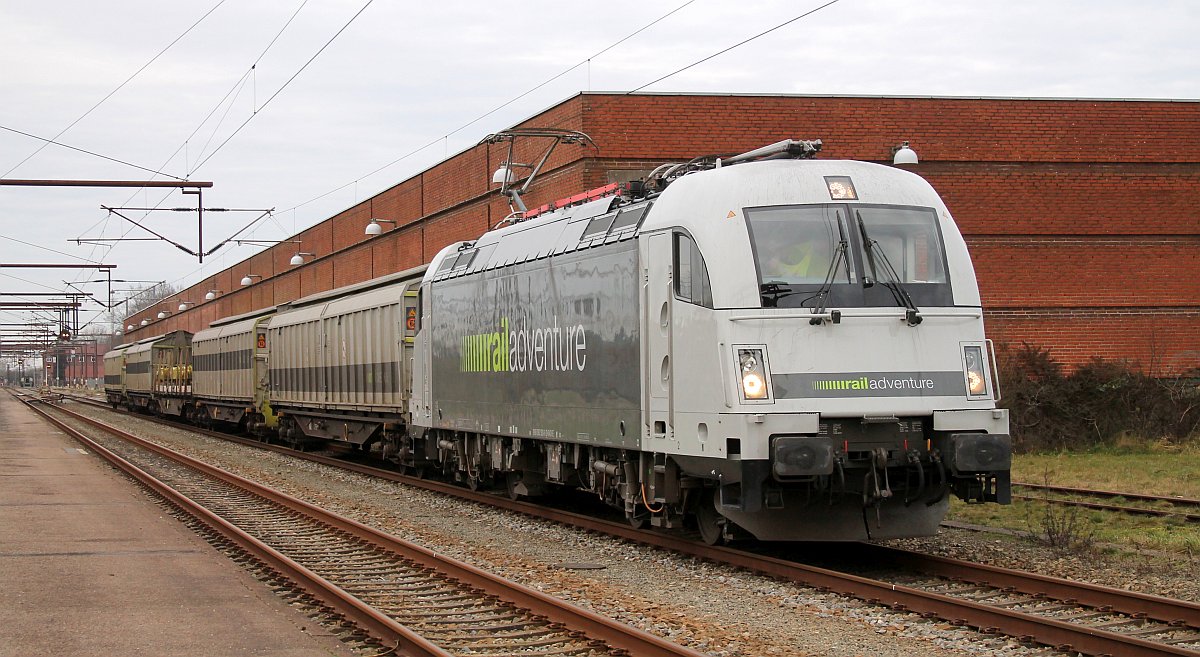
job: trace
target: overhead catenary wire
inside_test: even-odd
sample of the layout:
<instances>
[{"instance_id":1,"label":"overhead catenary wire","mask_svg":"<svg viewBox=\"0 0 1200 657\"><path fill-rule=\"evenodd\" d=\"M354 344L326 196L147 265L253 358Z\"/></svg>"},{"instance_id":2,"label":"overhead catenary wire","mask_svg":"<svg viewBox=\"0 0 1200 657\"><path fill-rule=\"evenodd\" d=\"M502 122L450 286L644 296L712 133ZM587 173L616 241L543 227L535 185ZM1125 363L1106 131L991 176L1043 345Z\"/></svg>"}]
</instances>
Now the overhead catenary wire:
<instances>
[{"instance_id":1,"label":"overhead catenary wire","mask_svg":"<svg viewBox=\"0 0 1200 657\"><path fill-rule=\"evenodd\" d=\"M193 174L219 152L226 145L281 93L321 54L375 1L368 0L365 4L281 86L219 145L193 168L189 174Z\"/></svg>"},{"instance_id":2,"label":"overhead catenary wire","mask_svg":"<svg viewBox=\"0 0 1200 657\"><path fill-rule=\"evenodd\" d=\"M244 88L245 82L306 5L309 0L303 0L253 62L247 70L231 87L183 141L178 148L167 157L160 168L165 168L180 152L185 150L188 144L212 117L236 92L240 95L239 89ZM107 229L111 214L106 212L106 215L83 231L80 236L102 225L101 234ZM233 105L232 100L221 120L214 128L213 132L198 156L202 154ZM153 205L158 208L172 193L168 192ZM127 205L142 190L137 190L120 205ZM123 240L135 227L128 227L119 235ZM107 245L104 254L107 257L118 244ZM94 245L88 257L94 256L99 245ZM185 168L189 164L185 156Z\"/></svg>"},{"instance_id":3,"label":"overhead catenary wire","mask_svg":"<svg viewBox=\"0 0 1200 657\"><path fill-rule=\"evenodd\" d=\"M606 53L692 4L696 0L688 0L683 3L586 58L539 84L486 112L410 153L350 182L302 204L295 206L292 210L329 195L356 183L363 178L377 173L463 130L529 95ZM369 7L373 0L369 0L359 11L287 81L278 89L217 147L187 173L191 175L202 166L241 131L249 122L293 81L341 34ZM247 76L251 75L258 64L308 2L304 0L243 76L233 86L167 161L174 158L212 117L232 94L245 85ZM116 247L115 243L107 247L103 254L108 255ZM132 228L123 231L122 236L128 235ZM94 246L91 254L95 254L98 246ZM272 215L271 220L279 224ZM106 215L104 222L109 221Z\"/></svg>"},{"instance_id":4,"label":"overhead catenary wire","mask_svg":"<svg viewBox=\"0 0 1200 657\"><path fill-rule=\"evenodd\" d=\"M0 125L0 129L44 142L43 146L51 144L120 164L138 169L156 175L161 175L181 181L186 179L165 173L161 171L145 167L112 157L60 142L53 138L46 138L23 131L2 125ZM15 166L10 172L16 168Z\"/></svg>"},{"instance_id":5,"label":"overhead catenary wire","mask_svg":"<svg viewBox=\"0 0 1200 657\"><path fill-rule=\"evenodd\" d=\"M248 70L240 77L181 144L164 162L163 168L181 152L185 149L190 141L235 92L240 95L239 89L244 88L246 81L300 12L307 4L309 0L303 0L251 64ZM109 245L94 244L89 256L94 256L98 248L105 248L104 254L105 258L118 246L118 242L124 239L138 226L137 222L131 222L133 226L127 227L120 235L120 239ZM83 232L85 233L102 224L101 235L107 229L108 223L111 218L111 213L107 213L102 220L98 221ZM224 118L233 107L232 100L221 120L214 128L212 135L215 135ZM153 205L156 210L171 194L167 193ZM136 196L141 190L137 190L122 205L126 204ZM211 142L211 135L204 148ZM149 210L142 218L148 216ZM187 163L185 157L185 168Z\"/></svg>"},{"instance_id":6,"label":"overhead catenary wire","mask_svg":"<svg viewBox=\"0 0 1200 657\"><path fill-rule=\"evenodd\" d=\"M293 211L317 201L357 183L423 151L520 100L591 61L692 4L696 0L688 0L672 10L653 20L606 47L520 94L441 136L357 178L281 212Z\"/></svg>"},{"instance_id":7,"label":"overhead catenary wire","mask_svg":"<svg viewBox=\"0 0 1200 657\"><path fill-rule=\"evenodd\" d=\"M236 92L240 95L240 89L244 87L246 81L254 75L260 62L264 58L287 29L294 21L296 17L307 4L309 0L303 0L259 55L255 59L243 75L232 86L222 99L211 110L177 150L171 155L172 159L190 141L229 98ZM195 158L200 159L220 124L218 123L208 141ZM255 101L254 106L254 113L260 109ZM232 107L232 101L226 114Z\"/></svg>"},{"instance_id":8,"label":"overhead catenary wire","mask_svg":"<svg viewBox=\"0 0 1200 657\"><path fill-rule=\"evenodd\" d=\"M89 115L146 69L155 61L181 40L223 4L227 0L219 0L213 7L206 12L182 33L168 44L130 76L89 109L60 131L52 138L38 148L4 173L1 177L7 177L14 171L43 150L48 144L52 143Z\"/></svg>"},{"instance_id":9,"label":"overhead catenary wire","mask_svg":"<svg viewBox=\"0 0 1200 657\"><path fill-rule=\"evenodd\" d=\"M10 236L0 235L0 239L8 240L19 243L23 245L42 250L61 255L88 263L93 264L100 264L100 262L89 258L86 258L53 249L28 242Z\"/></svg>"},{"instance_id":10,"label":"overhead catenary wire","mask_svg":"<svg viewBox=\"0 0 1200 657\"><path fill-rule=\"evenodd\" d=\"M826 3L764 31L703 58L627 92L626 95L630 95L673 76L719 56L786 26L800 20L839 2L841 0L831 0Z\"/></svg>"},{"instance_id":11,"label":"overhead catenary wire","mask_svg":"<svg viewBox=\"0 0 1200 657\"><path fill-rule=\"evenodd\" d=\"M360 182L362 178L375 174L460 132L586 64L691 4L695 0L690 0L676 8L585 59L524 92L471 120L440 137L381 167L357 179L291 208L296 209ZM834 0L743 41L662 77L639 88L644 88L702 63L814 13L837 2ZM311 58L282 86L275 91L259 109L266 107L311 64L313 60L341 34L371 4L370 0ZM238 134L257 115L257 111L248 118L214 150L203 157L194 169L201 168ZM244 87L245 81L244 75L235 88ZM270 218L277 224L275 217Z\"/></svg>"}]
</instances>

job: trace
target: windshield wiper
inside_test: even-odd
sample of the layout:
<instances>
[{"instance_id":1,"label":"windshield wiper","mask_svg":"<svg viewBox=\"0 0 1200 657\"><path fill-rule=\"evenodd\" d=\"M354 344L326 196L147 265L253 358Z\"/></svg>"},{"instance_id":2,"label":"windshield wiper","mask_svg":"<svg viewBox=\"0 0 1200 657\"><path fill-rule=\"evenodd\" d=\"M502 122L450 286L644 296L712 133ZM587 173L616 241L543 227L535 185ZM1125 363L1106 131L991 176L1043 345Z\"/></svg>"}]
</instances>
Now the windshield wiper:
<instances>
[{"instance_id":1,"label":"windshield wiper","mask_svg":"<svg viewBox=\"0 0 1200 657\"><path fill-rule=\"evenodd\" d=\"M835 250L835 256L826 275L825 279L817 294L810 298L818 299L817 305L813 308L813 313L819 315L824 314L827 307L827 303L831 294L833 283L838 273L840 264L847 258L848 242L842 224L839 211L836 220L841 240ZM830 318L834 324L840 324L841 316L840 311L833 311ZM810 325L821 325L824 321L823 317L814 317L810 319Z\"/></svg>"},{"instance_id":2,"label":"windshield wiper","mask_svg":"<svg viewBox=\"0 0 1200 657\"><path fill-rule=\"evenodd\" d=\"M799 292L792 290L791 285L782 281L770 281L760 284L760 293L764 307L778 307L778 299L798 293Z\"/></svg>"},{"instance_id":3,"label":"windshield wiper","mask_svg":"<svg viewBox=\"0 0 1200 657\"><path fill-rule=\"evenodd\" d=\"M871 270L872 278L878 279L875 255L875 250L877 246L884 271L889 280L883 282L884 286L888 288L897 304L906 308L905 318L910 327L920 324L923 318L919 315L919 310L906 290L901 283L901 278L888 259L885 251L869 236L860 212L856 212L857 223L862 238L867 261ZM870 278L864 277L863 288L872 286L875 282Z\"/></svg>"}]
</instances>

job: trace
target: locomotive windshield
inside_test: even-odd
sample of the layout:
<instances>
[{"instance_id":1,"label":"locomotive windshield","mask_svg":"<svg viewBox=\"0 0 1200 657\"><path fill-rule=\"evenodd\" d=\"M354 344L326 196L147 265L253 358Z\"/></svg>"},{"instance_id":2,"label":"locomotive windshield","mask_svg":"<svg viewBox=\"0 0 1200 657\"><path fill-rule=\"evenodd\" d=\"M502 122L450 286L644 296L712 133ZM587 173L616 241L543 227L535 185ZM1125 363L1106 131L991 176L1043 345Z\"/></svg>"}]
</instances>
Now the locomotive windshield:
<instances>
[{"instance_id":1,"label":"locomotive windshield","mask_svg":"<svg viewBox=\"0 0 1200 657\"><path fill-rule=\"evenodd\" d=\"M869 236L884 253L900 277L899 283L946 283L947 279L942 244L936 221L936 216L930 209L895 207L863 207L855 210L869 232Z\"/></svg>"},{"instance_id":2,"label":"locomotive windshield","mask_svg":"<svg viewBox=\"0 0 1200 657\"><path fill-rule=\"evenodd\" d=\"M835 255L843 239L839 208L822 206L764 208L755 210L749 215L762 284L793 285L822 284L831 276L843 283L850 283L848 266L843 257L834 272Z\"/></svg>"},{"instance_id":3,"label":"locomotive windshield","mask_svg":"<svg viewBox=\"0 0 1200 657\"><path fill-rule=\"evenodd\" d=\"M952 297L942 241L935 211L929 208L899 206L826 204L817 205L747 208L746 216L759 279L762 307L815 308L819 306L890 306L898 303L888 290L875 287L876 276L881 283L903 285L918 304L951 305ZM872 265L885 259L895 271L898 280L892 281L890 273ZM869 235L871 251L865 248L863 234Z\"/></svg>"}]
</instances>

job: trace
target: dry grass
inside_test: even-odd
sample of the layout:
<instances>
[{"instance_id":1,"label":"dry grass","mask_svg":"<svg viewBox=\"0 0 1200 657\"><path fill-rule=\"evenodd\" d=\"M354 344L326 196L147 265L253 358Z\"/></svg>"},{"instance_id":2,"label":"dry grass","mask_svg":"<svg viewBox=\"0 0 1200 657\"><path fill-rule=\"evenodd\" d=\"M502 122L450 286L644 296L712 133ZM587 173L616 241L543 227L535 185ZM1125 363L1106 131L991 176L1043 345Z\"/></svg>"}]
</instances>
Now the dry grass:
<instances>
[{"instance_id":1,"label":"dry grass","mask_svg":"<svg viewBox=\"0 0 1200 657\"><path fill-rule=\"evenodd\" d=\"M1054 485L1200 499L1200 445L1190 445L1182 448L1169 448L1158 446L1128 449L1117 448L1082 452L1019 455L1014 457L1013 480L1041 484L1046 477Z\"/></svg>"},{"instance_id":2,"label":"dry grass","mask_svg":"<svg viewBox=\"0 0 1200 657\"><path fill-rule=\"evenodd\" d=\"M1000 527L1042 535L1047 540L1070 543L1075 539L1088 538L1081 543L1111 544L1128 550L1152 550L1200 556L1200 523L1183 521L1179 519L1137 516L1114 512L1080 509L1067 512L1064 507L1035 500L1015 500L1012 505L968 505L956 500L951 505L949 519L967 523ZM1200 448L1192 446L1183 450L1145 449L1123 453L1119 450L1014 456L1013 471L1015 481L1161 495L1170 495L1200 499ZM1106 502L1129 506L1137 504L1117 498ZM1040 492L1020 491L1035 497L1046 495Z\"/></svg>"}]
</instances>

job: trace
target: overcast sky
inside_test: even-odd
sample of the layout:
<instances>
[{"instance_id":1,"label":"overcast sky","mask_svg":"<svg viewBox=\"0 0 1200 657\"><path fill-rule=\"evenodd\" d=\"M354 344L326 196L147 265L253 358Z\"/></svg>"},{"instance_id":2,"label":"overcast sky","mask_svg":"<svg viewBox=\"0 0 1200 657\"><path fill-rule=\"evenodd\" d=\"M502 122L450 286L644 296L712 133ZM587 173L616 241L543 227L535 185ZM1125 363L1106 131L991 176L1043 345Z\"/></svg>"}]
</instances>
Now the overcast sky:
<instances>
[{"instance_id":1,"label":"overcast sky","mask_svg":"<svg viewBox=\"0 0 1200 657\"><path fill-rule=\"evenodd\" d=\"M282 240L582 90L628 92L823 5L821 0L670 0L666 2L402 2L395 0L201 0L189 3L134 0L36 2L0 0L0 178L146 180L151 171L215 184L204 196L206 207L277 209L247 237ZM650 92L683 92L1200 99L1200 1L841 0L717 57L644 88ZM165 242L133 241L104 246L76 245L73 239L152 237L99 206L194 206L179 191L0 187L0 263L102 262L117 265L113 278L190 285L257 252L258 246L229 246L200 263ZM52 292L98 277L94 271L0 269L0 293ZM194 213L126 213L194 251L197 237ZM206 215L204 241L208 248L241 228L254 214ZM15 131L53 140L127 164L44 143ZM0 311L0 323L27 321L31 313ZM104 285L83 286L100 295Z\"/></svg>"}]
</instances>

